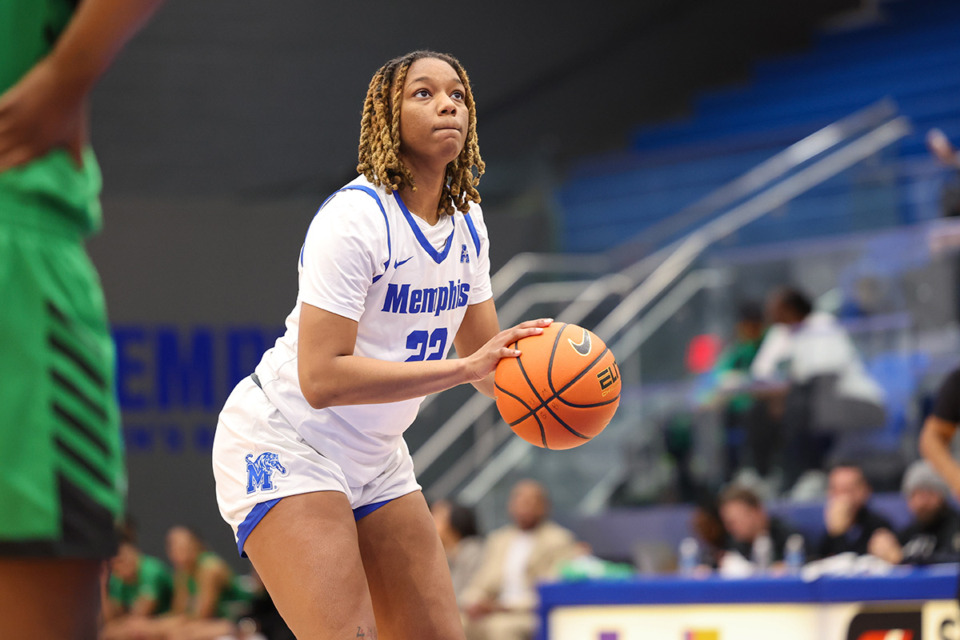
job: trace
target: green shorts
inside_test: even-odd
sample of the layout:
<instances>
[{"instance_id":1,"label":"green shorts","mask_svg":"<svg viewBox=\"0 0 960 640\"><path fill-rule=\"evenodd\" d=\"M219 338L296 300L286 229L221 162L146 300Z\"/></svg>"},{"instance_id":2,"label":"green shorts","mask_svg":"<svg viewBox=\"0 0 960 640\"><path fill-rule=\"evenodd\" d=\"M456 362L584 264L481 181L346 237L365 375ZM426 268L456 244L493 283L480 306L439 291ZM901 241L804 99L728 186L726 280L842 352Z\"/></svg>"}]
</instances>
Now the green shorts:
<instances>
[{"instance_id":1,"label":"green shorts","mask_svg":"<svg viewBox=\"0 0 960 640\"><path fill-rule=\"evenodd\" d=\"M0 199L0 555L106 558L116 552L115 526L122 513L126 487L118 409L114 391L114 351L106 319L104 299L96 271L88 259L80 232L54 212L35 206L19 206Z\"/></svg>"}]
</instances>

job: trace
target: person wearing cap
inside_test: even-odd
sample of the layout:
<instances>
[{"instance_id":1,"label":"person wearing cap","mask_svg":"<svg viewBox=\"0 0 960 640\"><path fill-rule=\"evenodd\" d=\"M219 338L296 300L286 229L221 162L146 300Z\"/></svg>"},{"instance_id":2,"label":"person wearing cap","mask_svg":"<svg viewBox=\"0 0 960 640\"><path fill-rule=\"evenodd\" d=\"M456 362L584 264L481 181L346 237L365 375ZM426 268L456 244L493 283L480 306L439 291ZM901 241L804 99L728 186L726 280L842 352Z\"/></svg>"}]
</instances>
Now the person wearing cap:
<instances>
[{"instance_id":1,"label":"person wearing cap","mask_svg":"<svg viewBox=\"0 0 960 640\"><path fill-rule=\"evenodd\" d=\"M870 539L869 552L893 564L913 564L917 565L954 562L960 561L960 515L948 502L950 492L948 486L927 461L918 459L909 467L903 478L902 493L914 520L896 537L889 529L878 530Z\"/></svg>"}]
</instances>

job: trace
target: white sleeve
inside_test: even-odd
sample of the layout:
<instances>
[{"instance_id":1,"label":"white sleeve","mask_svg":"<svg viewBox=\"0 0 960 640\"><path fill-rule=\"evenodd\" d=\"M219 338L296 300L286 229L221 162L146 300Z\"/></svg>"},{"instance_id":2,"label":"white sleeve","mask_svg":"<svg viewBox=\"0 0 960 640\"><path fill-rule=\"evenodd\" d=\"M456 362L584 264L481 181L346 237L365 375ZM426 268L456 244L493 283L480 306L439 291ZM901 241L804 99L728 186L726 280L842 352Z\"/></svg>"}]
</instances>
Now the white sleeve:
<instances>
[{"instance_id":1,"label":"white sleeve","mask_svg":"<svg viewBox=\"0 0 960 640\"><path fill-rule=\"evenodd\" d=\"M388 259L388 234L386 220L375 200L366 193L357 190L337 193L315 216L307 232L300 263L299 296L301 301L358 322L364 311L367 292L375 277L385 272L384 261Z\"/></svg>"},{"instance_id":2,"label":"white sleeve","mask_svg":"<svg viewBox=\"0 0 960 640\"><path fill-rule=\"evenodd\" d=\"M470 211L470 216L480 240L477 263L474 273L475 277L468 298L468 304L473 305L487 300L493 297L492 287L490 277L489 238L486 226L483 219L482 211L479 205L473 204Z\"/></svg>"},{"instance_id":3,"label":"white sleeve","mask_svg":"<svg viewBox=\"0 0 960 640\"><path fill-rule=\"evenodd\" d=\"M777 324L769 328L751 365L751 374L754 379L762 381L775 381L778 376L778 368L781 362L789 357L791 340L789 329L782 325Z\"/></svg>"}]
</instances>

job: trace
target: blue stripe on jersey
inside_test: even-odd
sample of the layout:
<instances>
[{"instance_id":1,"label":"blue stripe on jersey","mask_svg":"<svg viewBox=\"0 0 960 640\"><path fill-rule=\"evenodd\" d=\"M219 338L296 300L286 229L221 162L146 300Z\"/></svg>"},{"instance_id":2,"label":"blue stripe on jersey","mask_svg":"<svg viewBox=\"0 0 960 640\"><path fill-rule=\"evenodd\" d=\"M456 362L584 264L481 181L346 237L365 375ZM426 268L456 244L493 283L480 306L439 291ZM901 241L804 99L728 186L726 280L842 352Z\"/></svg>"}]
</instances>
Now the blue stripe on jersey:
<instances>
[{"instance_id":1,"label":"blue stripe on jersey","mask_svg":"<svg viewBox=\"0 0 960 640\"><path fill-rule=\"evenodd\" d=\"M322 204L318 210L317 215L338 192L349 190L357 190L366 193L376 201L380 209L384 219L387 231L388 257L384 264L385 270L389 265L392 253L390 227L389 220L384 207L376 191L368 187L359 185L346 186L330 195ZM301 249L300 256L300 263L302 267L304 263L305 242ZM376 282L384 275L382 274L374 277L372 281Z\"/></svg>"},{"instance_id":2,"label":"blue stripe on jersey","mask_svg":"<svg viewBox=\"0 0 960 640\"><path fill-rule=\"evenodd\" d=\"M481 243L478 233L475 226L469 213L465 213L464 216L468 229L473 240L476 248L477 253L477 257L479 258Z\"/></svg>"},{"instance_id":3,"label":"blue stripe on jersey","mask_svg":"<svg viewBox=\"0 0 960 640\"><path fill-rule=\"evenodd\" d=\"M393 195L415 236L419 243L431 258L437 263L442 263L449 253L455 231L455 222L453 217L450 218L454 227L446 241L443 249L438 252L429 242L423 234L413 216L408 210L402 200L398 192L394 191Z\"/></svg>"}]
</instances>

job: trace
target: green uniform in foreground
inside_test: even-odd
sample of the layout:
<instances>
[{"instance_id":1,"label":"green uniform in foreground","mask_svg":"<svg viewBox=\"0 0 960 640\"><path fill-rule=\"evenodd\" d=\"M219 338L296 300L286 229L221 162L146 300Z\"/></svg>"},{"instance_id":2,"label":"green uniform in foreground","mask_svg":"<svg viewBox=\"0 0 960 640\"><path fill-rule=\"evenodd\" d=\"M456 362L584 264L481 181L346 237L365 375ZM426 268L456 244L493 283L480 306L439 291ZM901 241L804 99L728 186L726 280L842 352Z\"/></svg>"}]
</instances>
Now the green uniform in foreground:
<instances>
[{"instance_id":1,"label":"green uniform in foreground","mask_svg":"<svg viewBox=\"0 0 960 640\"><path fill-rule=\"evenodd\" d=\"M84 151L81 169L64 150L55 150L23 166L0 173L0 408L0 555L56 556L106 558L115 552L114 524L121 515L125 486L119 418L114 392L114 356L99 279L85 252L84 239L101 227L100 172L92 150ZM74 3L66 0L0 0L0 96L50 50L72 15Z\"/></svg>"}]
</instances>

